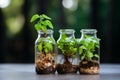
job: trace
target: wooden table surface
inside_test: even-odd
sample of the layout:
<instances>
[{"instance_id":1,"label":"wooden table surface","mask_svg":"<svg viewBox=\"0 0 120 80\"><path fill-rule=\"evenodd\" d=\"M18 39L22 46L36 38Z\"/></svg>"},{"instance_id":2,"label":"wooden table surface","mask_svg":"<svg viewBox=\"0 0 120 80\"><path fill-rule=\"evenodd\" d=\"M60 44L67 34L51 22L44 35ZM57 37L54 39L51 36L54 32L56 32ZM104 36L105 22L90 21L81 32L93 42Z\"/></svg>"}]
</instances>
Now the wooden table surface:
<instances>
[{"instance_id":1,"label":"wooden table surface","mask_svg":"<svg viewBox=\"0 0 120 80\"><path fill-rule=\"evenodd\" d=\"M53 75L55 74L43 75L37 75L34 70L34 64L0 64L0 80L120 80L120 64L101 64L100 74L98 75L87 75L73 74L59 75L57 74Z\"/></svg>"}]
</instances>

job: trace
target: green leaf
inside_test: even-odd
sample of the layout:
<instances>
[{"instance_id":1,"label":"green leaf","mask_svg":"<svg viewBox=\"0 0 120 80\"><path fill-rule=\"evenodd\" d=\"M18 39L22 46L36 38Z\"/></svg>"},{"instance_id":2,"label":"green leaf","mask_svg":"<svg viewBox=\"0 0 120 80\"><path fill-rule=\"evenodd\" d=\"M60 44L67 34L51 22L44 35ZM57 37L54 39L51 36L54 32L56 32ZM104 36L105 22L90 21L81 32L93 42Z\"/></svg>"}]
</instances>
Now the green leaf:
<instances>
[{"instance_id":1,"label":"green leaf","mask_svg":"<svg viewBox=\"0 0 120 80\"><path fill-rule=\"evenodd\" d=\"M93 41L90 41L88 47L91 51L91 49L94 50L95 49L94 45L95 45Z\"/></svg>"},{"instance_id":2,"label":"green leaf","mask_svg":"<svg viewBox=\"0 0 120 80\"><path fill-rule=\"evenodd\" d=\"M94 57L100 57L97 55L92 54L95 52L95 49L100 47L99 43L99 39L86 35L85 36L84 38L80 40L80 46L79 51L81 55L81 59L83 57L84 58L85 57L86 59L90 60ZM84 56L84 55L85 55L85 56Z\"/></svg>"},{"instance_id":3,"label":"green leaf","mask_svg":"<svg viewBox=\"0 0 120 80\"><path fill-rule=\"evenodd\" d=\"M52 29L53 29L53 25L52 24L49 20L45 20L46 24Z\"/></svg>"},{"instance_id":4,"label":"green leaf","mask_svg":"<svg viewBox=\"0 0 120 80\"><path fill-rule=\"evenodd\" d=\"M42 44L41 42L38 46L38 50L41 51L42 51Z\"/></svg>"},{"instance_id":5,"label":"green leaf","mask_svg":"<svg viewBox=\"0 0 120 80\"><path fill-rule=\"evenodd\" d=\"M35 20L39 19L37 23L35 25L35 29L38 30L36 31L41 30L46 33L47 29L48 26L49 28L53 29L53 26L50 20L51 20L51 18L44 14L40 15L36 14L34 15L33 15L30 21L30 22L34 22Z\"/></svg>"},{"instance_id":6,"label":"green leaf","mask_svg":"<svg viewBox=\"0 0 120 80\"><path fill-rule=\"evenodd\" d=\"M86 35L85 34L85 38L90 38L90 36Z\"/></svg>"},{"instance_id":7,"label":"green leaf","mask_svg":"<svg viewBox=\"0 0 120 80\"><path fill-rule=\"evenodd\" d=\"M66 39L68 37L64 34L62 34L62 39Z\"/></svg>"},{"instance_id":8,"label":"green leaf","mask_svg":"<svg viewBox=\"0 0 120 80\"><path fill-rule=\"evenodd\" d=\"M75 53L77 52L77 48L75 48L72 46L70 46L69 50L70 48L70 52Z\"/></svg>"},{"instance_id":9,"label":"green leaf","mask_svg":"<svg viewBox=\"0 0 120 80\"><path fill-rule=\"evenodd\" d=\"M52 51L53 47L52 44L51 44L47 42L45 44L45 48L46 48L50 51Z\"/></svg>"},{"instance_id":10,"label":"green leaf","mask_svg":"<svg viewBox=\"0 0 120 80\"><path fill-rule=\"evenodd\" d=\"M45 21L41 21L41 23L43 26L47 26L47 23Z\"/></svg>"},{"instance_id":11,"label":"green leaf","mask_svg":"<svg viewBox=\"0 0 120 80\"><path fill-rule=\"evenodd\" d=\"M83 52L83 48L80 47L79 50L79 54L82 54Z\"/></svg>"},{"instance_id":12,"label":"green leaf","mask_svg":"<svg viewBox=\"0 0 120 80\"><path fill-rule=\"evenodd\" d=\"M41 15L39 16L41 21L45 18Z\"/></svg>"},{"instance_id":13,"label":"green leaf","mask_svg":"<svg viewBox=\"0 0 120 80\"><path fill-rule=\"evenodd\" d=\"M86 56L87 56L88 59L91 60L93 56L93 53L89 51L88 51Z\"/></svg>"},{"instance_id":14,"label":"green leaf","mask_svg":"<svg viewBox=\"0 0 120 80\"><path fill-rule=\"evenodd\" d=\"M44 14L42 14L42 16L43 18L51 20L51 18Z\"/></svg>"},{"instance_id":15,"label":"green leaf","mask_svg":"<svg viewBox=\"0 0 120 80\"><path fill-rule=\"evenodd\" d=\"M49 52L47 48L44 49L44 50L46 54Z\"/></svg>"},{"instance_id":16,"label":"green leaf","mask_svg":"<svg viewBox=\"0 0 120 80\"><path fill-rule=\"evenodd\" d=\"M38 14L34 14L36 15L33 15L30 21L31 22L33 22L39 18L40 18Z\"/></svg>"},{"instance_id":17,"label":"green leaf","mask_svg":"<svg viewBox=\"0 0 120 80\"><path fill-rule=\"evenodd\" d=\"M96 44L95 47L100 48L100 46Z\"/></svg>"},{"instance_id":18,"label":"green leaf","mask_svg":"<svg viewBox=\"0 0 120 80\"><path fill-rule=\"evenodd\" d=\"M49 39L50 43L53 43L54 45L55 41L53 38L48 37L48 41Z\"/></svg>"},{"instance_id":19,"label":"green leaf","mask_svg":"<svg viewBox=\"0 0 120 80\"><path fill-rule=\"evenodd\" d=\"M83 45L81 46L80 47L80 48L86 50L87 48Z\"/></svg>"},{"instance_id":20,"label":"green leaf","mask_svg":"<svg viewBox=\"0 0 120 80\"><path fill-rule=\"evenodd\" d=\"M99 58L99 55L98 54L94 54L95 57L98 58Z\"/></svg>"},{"instance_id":21,"label":"green leaf","mask_svg":"<svg viewBox=\"0 0 120 80\"><path fill-rule=\"evenodd\" d=\"M35 24L35 28L37 31L41 30L41 24L39 23L37 24Z\"/></svg>"},{"instance_id":22,"label":"green leaf","mask_svg":"<svg viewBox=\"0 0 120 80\"><path fill-rule=\"evenodd\" d=\"M77 46L78 48L77 44L78 45L76 40L74 39L69 38L65 35L67 34L64 34L64 31L62 35L61 34L61 39L58 40L57 45L60 50L61 50L63 55L71 57L69 56L73 57L71 56L76 56L77 50Z\"/></svg>"},{"instance_id":23,"label":"green leaf","mask_svg":"<svg viewBox=\"0 0 120 80\"><path fill-rule=\"evenodd\" d=\"M46 26L43 26L41 27L42 31L46 33L47 29Z\"/></svg>"},{"instance_id":24,"label":"green leaf","mask_svg":"<svg viewBox=\"0 0 120 80\"><path fill-rule=\"evenodd\" d=\"M73 51L73 53L77 52L77 48L74 48Z\"/></svg>"},{"instance_id":25,"label":"green leaf","mask_svg":"<svg viewBox=\"0 0 120 80\"><path fill-rule=\"evenodd\" d=\"M84 39L82 40L80 40L80 44L85 45L86 45L86 40Z\"/></svg>"},{"instance_id":26,"label":"green leaf","mask_svg":"<svg viewBox=\"0 0 120 80\"><path fill-rule=\"evenodd\" d=\"M81 62L85 57L85 55L84 55L82 56L81 57Z\"/></svg>"},{"instance_id":27,"label":"green leaf","mask_svg":"<svg viewBox=\"0 0 120 80\"><path fill-rule=\"evenodd\" d=\"M39 38L38 41L38 43L41 43L43 40L43 38Z\"/></svg>"}]
</instances>

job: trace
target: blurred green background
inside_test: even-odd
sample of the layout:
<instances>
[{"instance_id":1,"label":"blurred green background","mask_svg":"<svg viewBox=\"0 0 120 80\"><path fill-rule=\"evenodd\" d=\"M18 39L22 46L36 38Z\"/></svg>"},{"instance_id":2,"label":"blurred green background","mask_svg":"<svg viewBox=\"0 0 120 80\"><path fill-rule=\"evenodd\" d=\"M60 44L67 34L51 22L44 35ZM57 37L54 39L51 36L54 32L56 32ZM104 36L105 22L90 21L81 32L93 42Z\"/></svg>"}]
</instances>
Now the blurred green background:
<instances>
[{"instance_id":1,"label":"blurred green background","mask_svg":"<svg viewBox=\"0 0 120 80\"><path fill-rule=\"evenodd\" d=\"M54 29L54 36L55 40L57 40L59 36L59 29L70 28L75 29L75 35L78 40L81 36L80 30L84 28L93 28L98 30L97 36L101 39L101 63L120 63L120 50L119 52L120 46L120 33L119 35L120 23L119 21L120 17L120 5L119 7L120 0L0 0L0 63L33 63L34 61L34 43L37 37L37 32L34 28L34 25L30 23L30 18L31 18L33 14L37 13L39 14L43 14L43 13L51 17L52 18L52 22L55 28Z\"/></svg>"}]
</instances>

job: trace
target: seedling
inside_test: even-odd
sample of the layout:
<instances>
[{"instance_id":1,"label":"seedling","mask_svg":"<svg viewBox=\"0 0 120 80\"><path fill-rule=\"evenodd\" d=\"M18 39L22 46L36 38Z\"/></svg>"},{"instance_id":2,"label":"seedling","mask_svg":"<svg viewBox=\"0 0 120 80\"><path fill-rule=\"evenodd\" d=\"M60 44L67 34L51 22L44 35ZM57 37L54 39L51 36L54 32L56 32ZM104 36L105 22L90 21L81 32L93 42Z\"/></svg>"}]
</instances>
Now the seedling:
<instances>
[{"instance_id":1,"label":"seedling","mask_svg":"<svg viewBox=\"0 0 120 80\"><path fill-rule=\"evenodd\" d=\"M62 52L62 53L64 56L67 62L68 62L68 58L72 57L73 59L76 55L77 51L77 43L75 39L66 38L68 37L64 34L62 34L62 37L60 41L58 41L58 47Z\"/></svg>"},{"instance_id":2,"label":"seedling","mask_svg":"<svg viewBox=\"0 0 120 80\"><path fill-rule=\"evenodd\" d=\"M83 39L80 40L80 45L79 50L80 54L79 52L81 60L81 61L79 65L79 69L80 73L87 74L97 74L99 71L99 61L98 63L99 59L99 52L98 54L100 46L99 45L99 39L97 38L92 37L87 35L85 35Z\"/></svg>"},{"instance_id":3,"label":"seedling","mask_svg":"<svg viewBox=\"0 0 120 80\"><path fill-rule=\"evenodd\" d=\"M97 52L95 50L100 48L99 43L99 39L85 35L84 40L83 38L80 42L80 46L79 51L81 56L81 60L92 60L92 58L95 58L93 57L98 58L99 58L99 57L98 53L94 53Z\"/></svg>"},{"instance_id":4,"label":"seedling","mask_svg":"<svg viewBox=\"0 0 120 80\"><path fill-rule=\"evenodd\" d=\"M64 34L62 34L61 38L58 42L58 50L59 48L63 56L60 61L61 63L63 59L63 63L61 64L62 63L58 64L57 70L59 74L72 73L76 73L77 71L77 67L78 69L77 64L73 64L72 62L76 57L77 59L76 55L77 57L77 43L76 39L70 38L69 38ZM71 58L72 61L70 61Z\"/></svg>"},{"instance_id":5,"label":"seedling","mask_svg":"<svg viewBox=\"0 0 120 80\"><path fill-rule=\"evenodd\" d=\"M51 20L51 18L44 14L40 15L36 14L34 15L33 15L30 21L30 22L34 22L37 21L36 25L35 23L35 28L37 31L41 30L46 33L47 29L48 26L49 28L53 29L53 26L50 20Z\"/></svg>"},{"instance_id":6,"label":"seedling","mask_svg":"<svg viewBox=\"0 0 120 80\"><path fill-rule=\"evenodd\" d=\"M44 38L40 38L38 42L40 42L40 44L38 44L38 48L39 52L43 52L47 54L48 52L52 51L53 48L51 44L52 43L46 42L45 43L43 39L46 38L46 32L47 34L46 30L47 32L47 28L53 29L53 26L51 22L51 18L44 14L40 15L36 14L34 15L33 15L30 21L30 22L34 22L37 21L36 25L35 23L35 28L37 31L41 31L40 30L44 32ZM48 38L48 40L54 43L54 40L52 38Z\"/></svg>"},{"instance_id":7,"label":"seedling","mask_svg":"<svg viewBox=\"0 0 120 80\"><path fill-rule=\"evenodd\" d=\"M47 33L52 34L47 31L51 31L47 29L50 28L48 29L53 29L53 26L51 22L51 18L44 14L40 15L36 14L34 15L33 15L30 21L31 22L35 22L35 25L34 26L37 31L40 32L40 33L36 41L35 46L36 56L35 54L36 69L36 73L39 74L45 74L54 73L56 68L55 53L54 49L55 43L55 39L54 41L53 37L47 35L49 34Z\"/></svg>"}]
</instances>

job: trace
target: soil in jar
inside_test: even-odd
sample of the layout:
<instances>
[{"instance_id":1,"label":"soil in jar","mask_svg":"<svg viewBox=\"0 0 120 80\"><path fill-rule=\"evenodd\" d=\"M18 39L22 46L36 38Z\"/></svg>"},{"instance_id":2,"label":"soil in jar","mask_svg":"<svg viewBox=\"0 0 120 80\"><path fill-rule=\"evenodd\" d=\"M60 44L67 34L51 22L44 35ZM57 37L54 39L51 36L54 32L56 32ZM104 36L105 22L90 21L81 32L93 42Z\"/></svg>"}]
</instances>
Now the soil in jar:
<instances>
[{"instance_id":1,"label":"soil in jar","mask_svg":"<svg viewBox=\"0 0 120 80\"><path fill-rule=\"evenodd\" d=\"M66 56L65 61L63 64L57 64L57 70L58 74L70 74L73 73L71 74L77 73L78 67L77 65L73 65L68 59Z\"/></svg>"},{"instance_id":2,"label":"soil in jar","mask_svg":"<svg viewBox=\"0 0 120 80\"><path fill-rule=\"evenodd\" d=\"M79 70L80 74L98 74L99 72L99 63L97 61L93 60L89 61L88 60L84 60L80 62L79 65Z\"/></svg>"},{"instance_id":3,"label":"soil in jar","mask_svg":"<svg viewBox=\"0 0 120 80\"><path fill-rule=\"evenodd\" d=\"M55 53L42 54L44 53L39 53L38 55L37 53L36 62L36 73L39 74L48 74L53 73L54 74L56 70L56 63L54 59L53 58L53 54Z\"/></svg>"}]
</instances>

